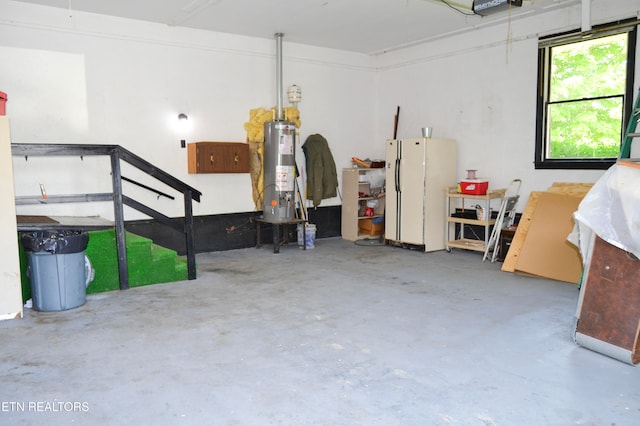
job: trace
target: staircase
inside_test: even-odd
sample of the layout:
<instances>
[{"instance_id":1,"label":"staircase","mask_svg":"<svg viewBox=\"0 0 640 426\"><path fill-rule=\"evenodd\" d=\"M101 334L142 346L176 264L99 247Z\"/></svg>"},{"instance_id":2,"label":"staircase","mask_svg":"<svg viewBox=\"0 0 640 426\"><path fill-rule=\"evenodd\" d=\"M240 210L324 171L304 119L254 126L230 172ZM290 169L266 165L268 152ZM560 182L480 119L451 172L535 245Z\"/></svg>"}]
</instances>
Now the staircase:
<instances>
[{"instance_id":1,"label":"staircase","mask_svg":"<svg viewBox=\"0 0 640 426\"><path fill-rule=\"evenodd\" d=\"M117 257L119 289L124 290L130 287L129 280L129 262L135 263L127 253L124 207L129 207L150 217L163 225L183 234L185 239L187 270L187 278L191 280L196 279L196 273L194 239L194 225L192 207L192 201L200 202L201 192L179 180L133 153L118 145L70 144L29 144L11 143L12 156L22 156L26 159L30 156L78 156L82 159L86 156L109 156L111 161L111 177L113 192L49 195L44 194L16 197L16 205L37 205L55 203L98 202L111 201L114 207L115 241ZM182 195L184 214L184 218L169 217L154 209L126 195L123 186L123 182L133 185L174 201L175 197L146 184L122 175L121 161L143 172L147 176L156 180ZM36 224L29 226L18 226L18 231L25 231L58 229L60 222L54 220L54 224ZM92 230L105 229L104 225L100 226L81 226L77 222L66 229ZM160 249L151 249L155 257L164 257ZM149 279L146 272L134 286Z\"/></svg>"},{"instance_id":2,"label":"staircase","mask_svg":"<svg viewBox=\"0 0 640 426\"><path fill-rule=\"evenodd\" d=\"M156 245L150 239L127 232L126 237L127 259L129 278L129 286L134 287L187 280L188 276L187 260L177 255L175 251ZM89 259L95 272L94 280L87 287L88 294L119 290L119 272L115 230L109 230L89 231L89 241L85 254ZM23 302L31 298L30 281L26 273L28 262L26 254L21 244L19 244L20 250L21 277Z\"/></svg>"},{"instance_id":3,"label":"staircase","mask_svg":"<svg viewBox=\"0 0 640 426\"><path fill-rule=\"evenodd\" d=\"M129 278L129 287L135 287L153 284L188 280L186 259L179 257L175 251L156 245L150 239L126 232L127 259ZM90 231L89 243L85 253L89 259L95 271L94 281L89 284L87 290L88 294L115 290L119 290L118 260L115 243L116 239L115 230L104 230L100 231Z\"/></svg>"}]
</instances>

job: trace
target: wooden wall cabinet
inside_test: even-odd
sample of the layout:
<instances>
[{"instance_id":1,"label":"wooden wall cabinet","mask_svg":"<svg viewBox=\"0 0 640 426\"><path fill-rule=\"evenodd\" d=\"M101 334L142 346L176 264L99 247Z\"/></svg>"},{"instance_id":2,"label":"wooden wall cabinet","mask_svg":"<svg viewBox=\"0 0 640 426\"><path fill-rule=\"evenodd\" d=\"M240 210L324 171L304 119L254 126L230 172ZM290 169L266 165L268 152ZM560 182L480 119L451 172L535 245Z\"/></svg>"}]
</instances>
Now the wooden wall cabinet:
<instances>
[{"instance_id":1,"label":"wooden wall cabinet","mask_svg":"<svg viewBox=\"0 0 640 426\"><path fill-rule=\"evenodd\" d=\"M198 142L188 144L188 173L193 174L198 173L248 173L250 165L249 150L249 145L246 143L234 142Z\"/></svg>"}]
</instances>

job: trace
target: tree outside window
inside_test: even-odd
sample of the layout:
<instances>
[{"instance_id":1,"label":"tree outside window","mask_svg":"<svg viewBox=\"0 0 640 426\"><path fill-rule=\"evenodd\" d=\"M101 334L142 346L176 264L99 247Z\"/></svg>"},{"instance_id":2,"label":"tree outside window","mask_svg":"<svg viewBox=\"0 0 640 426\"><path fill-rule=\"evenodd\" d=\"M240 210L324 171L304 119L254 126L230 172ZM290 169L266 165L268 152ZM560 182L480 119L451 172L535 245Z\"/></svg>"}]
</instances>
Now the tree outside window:
<instances>
[{"instance_id":1,"label":"tree outside window","mask_svg":"<svg viewBox=\"0 0 640 426\"><path fill-rule=\"evenodd\" d=\"M538 127L536 149L536 168L607 168L617 159L624 130L625 114L629 114L632 101L633 75L633 60L629 60L631 52L635 53L635 26L632 31L626 30L617 33L596 37L592 35L584 39L571 35L569 41L560 39L548 44L541 44L538 113Z\"/></svg>"}]
</instances>

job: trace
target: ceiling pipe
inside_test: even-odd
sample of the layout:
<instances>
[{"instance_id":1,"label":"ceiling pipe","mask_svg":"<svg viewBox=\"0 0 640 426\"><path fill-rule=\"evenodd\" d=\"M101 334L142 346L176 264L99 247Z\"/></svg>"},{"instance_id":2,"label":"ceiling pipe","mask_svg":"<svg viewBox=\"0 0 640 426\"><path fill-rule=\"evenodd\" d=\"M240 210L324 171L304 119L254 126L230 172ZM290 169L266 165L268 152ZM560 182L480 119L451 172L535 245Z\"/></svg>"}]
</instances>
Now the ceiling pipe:
<instances>
[{"instance_id":1,"label":"ceiling pipe","mask_svg":"<svg viewBox=\"0 0 640 426\"><path fill-rule=\"evenodd\" d=\"M591 0L582 0L582 5L581 9L582 13L582 26L581 28L582 32L586 32L591 31L592 27L591 22Z\"/></svg>"}]
</instances>

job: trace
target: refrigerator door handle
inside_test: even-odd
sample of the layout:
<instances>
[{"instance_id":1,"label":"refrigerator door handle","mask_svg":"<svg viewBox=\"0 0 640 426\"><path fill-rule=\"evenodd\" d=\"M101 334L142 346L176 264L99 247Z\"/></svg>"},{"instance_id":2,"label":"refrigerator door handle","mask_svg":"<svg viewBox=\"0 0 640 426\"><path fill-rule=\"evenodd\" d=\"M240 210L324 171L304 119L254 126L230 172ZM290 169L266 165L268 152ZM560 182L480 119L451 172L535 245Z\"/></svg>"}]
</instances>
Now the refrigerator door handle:
<instances>
[{"instance_id":1,"label":"refrigerator door handle","mask_svg":"<svg viewBox=\"0 0 640 426\"><path fill-rule=\"evenodd\" d=\"M400 158L396 158L395 175L395 186L396 192L400 192L400 166L401 162Z\"/></svg>"}]
</instances>

